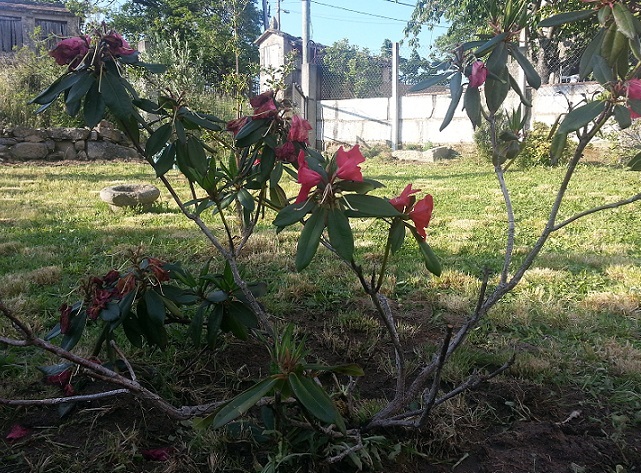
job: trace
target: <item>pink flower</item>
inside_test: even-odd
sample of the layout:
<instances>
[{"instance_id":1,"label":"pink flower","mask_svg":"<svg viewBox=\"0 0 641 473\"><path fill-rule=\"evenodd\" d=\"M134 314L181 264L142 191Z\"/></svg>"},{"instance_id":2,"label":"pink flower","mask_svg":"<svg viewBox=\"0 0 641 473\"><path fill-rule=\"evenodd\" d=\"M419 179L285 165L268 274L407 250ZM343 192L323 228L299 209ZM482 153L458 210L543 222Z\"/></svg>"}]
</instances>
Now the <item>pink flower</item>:
<instances>
[{"instance_id":1,"label":"pink flower","mask_svg":"<svg viewBox=\"0 0 641 473\"><path fill-rule=\"evenodd\" d=\"M431 219L433 208L433 197L428 193L424 198L415 204L413 210L410 211L408 215L415 225L417 233L424 239L426 238L425 228L428 226Z\"/></svg>"},{"instance_id":2,"label":"pink flower","mask_svg":"<svg viewBox=\"0 0 641 473\"><path fill-rule=\"evenodd\" d=\"M336 161L338 168L336 176L342 179L363 182L363 176L359 164L365 161L365 159L361 153L358 145L356 145L348 151L344 151L342 145L337 152Z\"/></svg>"},{"instance_id":3,"label":"pink flower","mask_svg":"<svg viewBox=\"0 0 641 473\"><path fill-rule=\"evenodd\" d=\"M292 141L303 142L309 144L309 132L312 128L308 121L304 119L297 115L293 115L291 123L291 126L287 137L288 141Z\"/></svg>"},{"instance_id":4,"label":"pink flower","mask_svg":"<svg viewBox=\"0 0 641 473\"><path fill-rule=\"evenodd\" d=\"M19 424L14 424L9 432L5 438L10 441L15 440L19 440L28 435L31 431L31 429L24 427Z\"/></svg>"},{"instance_id":5,"label":"pink flower","mask_svg":"<svg viewBox=\"0 0 641 473\"><path fill-rule=\"evenodd\" d=\"M63 303L59 309L61 314L60 317L60 332L63 334L67 334L70 328L71 316L72 307L65 303Z\"/></svg>"},{"instance_id":6,"label":"pink flower","mask_svg":"<svg viewBox=\"0 0 641 473\"><path fill-rule=\"evenodd\" d=\"M471 74L469 78L469 86L475 88L480 87L486 80L488 72L486 65L483 61L478 60L472 64L472 70Z\"/></svg>"},{"instance_id":7,"label":"pink flower","mask_svg":"<svg viewBox=\"0 0 641 473\"><path fill-rule=\"evenodd\" d=\"M312 188L318 185L322 180L321 175L310 169L305 157L305 151L301 150L298 156L298 162L299 166L298 171L298 178L297 182L302 185L295 203L299 203L303 202L307 199Z\"/></svg>"},{"instance_id":8,"label":"pink flower","mask_svg":"<svg viewBox=\"0 0 641 473\"><path fill-rule=\"evenodd\" d=\"M64 386L68 385L70 381L71 377L71 369L66 369L55 375L46 376L45 380L46 384L57 385L64 388Z\"/></svg>"},{"instance_id":9,"label":"pink flower","mask_svg":"<svg viewBox=\"0 0 641 473\"><path fill-rule=\"evenodd\" d=\"M158 259L149 257L147 258L148 264L148 269L152 271L158 282L164 282L169 281L170 277L169 272L165 269L163 267L166 263Z\"/></svg>"},{"instance_id":10,"label":"pink flower","mask_svg":"<svg viewBox=\"0 0 641 473\"><path fill-rule=\"evenodd\" d=\"M134 54L136 52L127 42L121 35L115 32L110 33L110 34L103 36L102 41L104 41L107 45L110 53L115 56L122 56Z\"/></svg>"},{"instance_id":11,"label":"pink flower","mask_svg":"<svg viewBox=\"0 0 641 473\"><path fill-rule=\"evenodd\" d=\"M136 279L134 274L130 273L124 277L119 280L116 286L116 291L119 296L123 296L135 289L136 285Z\"/></svg>"},{"instance_id":12,"label":"pink flower","mask_svg":"<svg viewBox=\"0 0 641 473\"><path fill-rule=\"evenodd\" d=\"M404 212L406 208L411 208L415 202L415 198L411 195L421 191L418 189L412 189L412 185L410 182L405 188L399 196L389 200L390 204L397 210L400 212Z\"/></svg>"},{"instance_id":13,"label":"pink flower","mask_svg":"<svg viewBox=\"0 0 641 473\"><path fill-rule=\"evenodd\" d=\"M626 91L628 99L641 100L641 79L631 79L627 82ZM630 111L630 115L632 119L641 117L641 116L637 113L630 107L628 107Z\"/></svg>"},{"instance_id":14,"label":"pink flower","mask_svg":"<svg viewBox=\"0 0 641 473\"><path fill-rule=\"evenodd\" d=\"M235 137L238 133L244 126L247 122L248 121L248 117L240 117L240 118L227 122L226 129L227 131L231 131L232 132Z\"/></svg>"},{"instance_id":15,"label":"pink flower","mask_svg":"<svg viewBox=\"0 0 641 473\"><path fill-rule=\"evenodd\" d=\"M73 37L62 40L56 45L54 49L49 52L49 55L53 57L58 65L68 65L73 68L78 65L89 51L90 38L87 36L82 37Z\"/></svg>"},{"instance_id":16,"label":"pink flower","mask_svg":"<svg viewBox=\"0 0 641 473\"><path fill-rule=\"evenodd\" d=\"M296 151L294 144L290 141L286 141L285 143L275 149L276 156L279 160L291 163L295 162L297 158Z\"/></svg>"},{"instance_id":17,"label":"pink flower","mask_svg":"<svg viewBox=\"0 0 641 473\"><path fill-rule=\"evenodd\" d=\"M149 461L166 461L170 459L172 447L162 447L162 448L150 449L145 450L141 451L143 458Z\"/></svg>"},{"instance_id":18,"label":"pink flower","mask_svg":"<svg viewBox=\"0 0 641 473\"><path fill-rule=\"evenodd\" d=\"M267 118L277 115L278 110L274 101L274 94L272 90L269 90L261 94L250 99L250 105L254 108L254 112L253 116L257 118Z\"/></svg>"}]
</instances>

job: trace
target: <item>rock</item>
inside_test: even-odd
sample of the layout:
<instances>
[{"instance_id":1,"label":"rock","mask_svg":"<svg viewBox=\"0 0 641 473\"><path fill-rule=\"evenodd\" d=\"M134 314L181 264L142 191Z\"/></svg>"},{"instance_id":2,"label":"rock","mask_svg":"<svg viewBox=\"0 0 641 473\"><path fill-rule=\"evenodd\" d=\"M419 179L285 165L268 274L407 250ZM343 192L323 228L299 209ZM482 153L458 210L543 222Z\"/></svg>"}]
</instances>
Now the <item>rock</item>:
<instances>
[{"instance_id":1,"label":"rock","mask_svg":"<svg viewBox=\"0 0 641 473\"><path fill-rule=\"evenodd\" d=\"M3 137L4 138L0 138L0 145L12 146L19 142L17 140L13 138L9 138Z\"/></svg>"},{"instance_id":2,"label":"rock","mask_svg":"<svg viewBox=\"0 0 641 473\"><path fill-rule=\"evenodd\" d=\"M79 141L76 141L74 146L76 151L84 151L86 146L86 141L82 140L77 140Z\"/></svg>"},{"instance_id":3,"label":"rock","mask_svg":"<svg viewBox=\"0 0 641 473\"><path fill-rule=\"evenodd\" d=\"M41 159L45 159L50 151L45 143L21 142L23 143L18 143L11 148L11 153L13 157L20 160Z\"/></svg>"},{"instance_id":4,"label":"rock","mask_svg":"<svg viewBox=\"0 0 641 473\"><path fill-rule=\"evenodd\" d=\"M88 129L80 128L53 128L49 130L49 137L57 141L69 140L70 141L86 140L89 136L90 132Z\"/></svg>"},{"instance_id":5,"label":"rock","mask_svg":"<svg viewBox=\"0 0 641 473\"><path fill-rule=\"evenodd\" d=\"M60 141L56 142L55 149L56 147L56 152L60 154L64 160L76 160L77 156L76 150L73 142L69 141Z\"/></svg>"},{"instance_id":6,"label":"rock","mask_svg":"<svg viewBox=\"0 0 641 473\"><path fill-rule=\"evenodd\" d=\"M87 144L87 155L89 160L102 160L118 158L136 158L138 155L135 150L106 141L98 141L94 142L90 141Z\"/></svg>"},{"instance_id":7,"label":"rock","mask_svg":"<svg viewBox=\"0 0 641 473\"><path fill-rule=\"evenodd\" d=\"M114 129L112 124L104 120L99 123L97 130L100 137L104 139L118 144L122 143L126 143L127 140L125 136L120 130Z\"/></svg>"},{"instance_id":8,"label":"rock","mask_svg":"<svg viewBox=\"0 0 641 473\"><path fill-rule=\"evenodd\" d=\"M88 157L86 151L82 150L77 153L77 159L81 161L87 161L88 159Z\"/></svg>"},{"instance_id":9,"label":"rock","mask_svg":"<svg viewBox=\"0 0 641 473\"><path fill-rule=\"evenodd\" d=\"M393 152L392 156L400 160L414 161L430 163L441 160L453 158L457 154L455 150L444 146L440 146L423 151L415 150L398 150Z\"/></svg>"},{"instance_id":10,"label":"rock","mask_svg":"<svg viewBox=\"0 0 641 473\"><path fill-rule=\"evenodd\" d=\"M143 210L148 210L160 195L159 189L152 185L146 184L126 184L103 188L100 192L100 196L103 201L109 204L113 211L123 207L142 207Z\"/></svg>"},{"instance_id":11,"label":"rock","mask_svg":"<svg viewBox=\"0 0 641 473\"><path fill-rule=\"evenodd\" d=\"M47 135L46 131L42 130L23 127L16 127L13 131L13 136L20 139L21 141L34 142L42 142L47 139Z\"/></svg>"}]
</instances>

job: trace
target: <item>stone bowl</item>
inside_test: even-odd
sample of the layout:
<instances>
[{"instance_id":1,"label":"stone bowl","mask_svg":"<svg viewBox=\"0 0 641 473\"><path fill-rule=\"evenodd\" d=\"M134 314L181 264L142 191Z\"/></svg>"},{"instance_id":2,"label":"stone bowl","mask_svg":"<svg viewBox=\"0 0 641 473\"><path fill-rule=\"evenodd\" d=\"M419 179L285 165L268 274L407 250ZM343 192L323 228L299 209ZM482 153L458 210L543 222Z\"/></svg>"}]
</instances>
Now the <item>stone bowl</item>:
<instances>
[{"instance_id":1,"label":"stone bowl","mask_svg":"<svg viewBox=\"0 0 641 473\"><path fill-rule=\"evenodd\" d=\"M124 184L103 188L100 192L100 196L101 200L107 203L114 210L118 210L122 208L141 208L146 211L150 209L153 203L157 200L160 195L159 189L152 185L146 184Z\"/></svg>"}]
</instances>

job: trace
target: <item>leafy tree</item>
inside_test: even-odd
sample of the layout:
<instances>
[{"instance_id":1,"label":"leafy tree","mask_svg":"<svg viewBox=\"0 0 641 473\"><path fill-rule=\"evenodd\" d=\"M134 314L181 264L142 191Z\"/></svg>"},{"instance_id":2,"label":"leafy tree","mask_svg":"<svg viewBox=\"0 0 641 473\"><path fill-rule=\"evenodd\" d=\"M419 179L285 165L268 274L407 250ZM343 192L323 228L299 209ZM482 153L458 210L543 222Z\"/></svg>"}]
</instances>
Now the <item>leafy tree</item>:
<instances>
[{"instance_id":1,"label":"leafy tree","mask_svg":"<svg viewBox=\"0 0 641 473\"><path fill-rule=\"evenodd\" d=\"M203 0L127 0L117 12L113 13L112 20L115 27L131 40L178 40L188 45L194 55L191 60L200 63L206 82L219 85L224 77L249 69L250 65L258 62L258 52L253 42L260 34L261 15L257 9L254 0L217 0L210 2Z\"/></svg>"},{"instance_id":2,"label":"leafy tree","mask_svg":"<svg viewBox=\"0 0 641 473\"><path fill-rule=\"evenodd\" d=\"M385 59L377 56L372 56L367 48L362 49L355 45L350 44L347 39L341 39L325 49L323 58L324 70L324 84L332 88L331 95L335 97L348 98L361 98L370 96L380 91L383 81L381 65L389 63L389 59Z\"/></svg>"}]
</instances>

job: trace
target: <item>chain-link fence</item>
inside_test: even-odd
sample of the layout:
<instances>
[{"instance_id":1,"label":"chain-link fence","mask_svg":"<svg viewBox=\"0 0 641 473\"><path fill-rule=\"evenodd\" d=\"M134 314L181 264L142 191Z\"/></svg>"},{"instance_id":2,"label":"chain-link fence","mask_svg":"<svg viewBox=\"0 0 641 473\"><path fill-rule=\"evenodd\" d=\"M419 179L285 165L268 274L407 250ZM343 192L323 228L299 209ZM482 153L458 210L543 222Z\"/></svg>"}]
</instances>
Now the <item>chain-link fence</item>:
<instances>
[{"instance_id":1,"label":"chain-link fence","mask_svg":"<svg viewBox=\"0 0 641 473\"><path fill-rule=\"evenodd\" d=\"M366 55L354 48L346 54L342 51L343 55L322 53L314 57L320 69L320 99L342 99L384 97L392 97L392 48L390 43L389 53L384 50L378 55ZM581 56L585 48L584 43L540 37L528 42L527 55L541 76L543 85L550 85L579 82L579 65ZM399 48L398 79L398 95L407 95L412 87L431 76L448 69L449 63L436 59L435 50L425 46L416 48L402 43ZM448 91L447 82L430 87L422 93L444 93ZM542 87L538 93L547 94L556 94L554 88Z\"/></svg>"}]
</instances>

